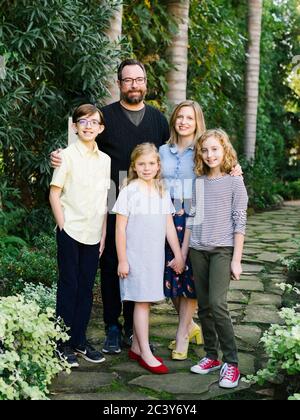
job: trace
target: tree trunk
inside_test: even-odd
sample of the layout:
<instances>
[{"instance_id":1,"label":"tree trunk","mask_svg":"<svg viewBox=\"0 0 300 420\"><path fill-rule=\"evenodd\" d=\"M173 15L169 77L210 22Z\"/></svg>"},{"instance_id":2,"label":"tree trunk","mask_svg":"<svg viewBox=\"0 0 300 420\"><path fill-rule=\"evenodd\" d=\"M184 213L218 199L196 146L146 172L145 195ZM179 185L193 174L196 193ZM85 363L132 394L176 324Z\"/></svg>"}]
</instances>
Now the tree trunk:
<instances>
[{"instance_id":1,"label":"tree trunk","mask_svg":"<svg viewBox=\"0 0 300 420\"><path fill-rule=\"evenodd\" d=\"M245 134L244 150L247 160L255 159L255 147L256 141L257 119L258 101L259 93L259 82L260 60L260 49L261 27L263 4L263 0L248 0L249 13L248 22L249 41L247 66L246 73L246 111Z\"/></svg>"},{"instance_id":2,"label":"tree trunk","mask_svg":"<svg viewBox=\"0 0 300 420\"><path fill-rule=\"evenodd\" d=\"M168 14L174 18L178 25L178 33L172 38L172 43L167 50L167 54L170 64L175 67L170 70L167 76L168 89L167 96L169 102L173 105L175 105L182 101L186 100L187 75L188 59L188 34L189 12L189 7L190 3L189 0L177 0L179 1L168 0Z\"/></svg>"},{"instance_id":3,"label":"tree trunk","mask_svg":"<svg viewBox=\"0 0 300 420\"><path fill-rule=\"evenodd\" d=\"M121 1L113 16L111 20L111 24L109 30L107 31L107 35L112 43L116 43L116 48L119 48L117 46L122 34L122 26L123 6L123 2ZM105 99L105 104L109 104L118 101L120 97L119 89L117 85L117 74L116 69L111 75L111 80L108 86L109 95Z\"/></svg>"}]
</instances>

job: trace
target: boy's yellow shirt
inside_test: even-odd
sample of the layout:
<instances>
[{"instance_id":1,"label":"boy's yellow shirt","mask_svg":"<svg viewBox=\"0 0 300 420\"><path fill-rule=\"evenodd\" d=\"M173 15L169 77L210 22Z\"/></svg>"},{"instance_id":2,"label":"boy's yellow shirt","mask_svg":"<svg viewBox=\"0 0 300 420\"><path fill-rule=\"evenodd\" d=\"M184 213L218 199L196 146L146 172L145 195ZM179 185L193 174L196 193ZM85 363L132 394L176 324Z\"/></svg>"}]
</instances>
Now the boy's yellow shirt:
<instances>
[{"instance_id":1,"label":"boy's yellow shirt","mask_svg":"<svg viewBox=\"0 0 300 420\"><path fill-rule=\"evenodd\" d=\"M107 209L107 197L110 186L110 176L111 160L109 156L99 150L96 144L92 151L87 148L79 139L77 142L69 146L62 151L62 163L60 167L55 169L53 175L50 185L56 186L63 189L60 200L64 213L65 222L64 227L65 232L72 238L81 243L91 245L97 244L101 240L103 222Z\"/></svg>"}]
</instances>

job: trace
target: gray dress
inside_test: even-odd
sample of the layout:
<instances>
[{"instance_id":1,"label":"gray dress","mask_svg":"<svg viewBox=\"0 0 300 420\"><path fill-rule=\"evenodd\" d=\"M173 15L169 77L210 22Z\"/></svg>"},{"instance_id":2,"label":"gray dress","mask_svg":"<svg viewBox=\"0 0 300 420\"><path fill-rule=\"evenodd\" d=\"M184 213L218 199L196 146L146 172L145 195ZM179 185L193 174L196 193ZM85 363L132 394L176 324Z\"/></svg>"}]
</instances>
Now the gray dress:
<instances>
[{"instance_id":1,"label":"gray dress","mask_svg":"<svg viewBox=\"0 0 300 420\"><path fill-rule=\"evenodd\" d=\"M132 181L128 186L122 189L112 211L118 214L124 215L128 217L128 221L126 229L126 249L129 266L129 273L127 278L123 279L120 278L121 301L150 302L156 302L164 299L164 292L163 283L165 256L165 247L167 215L175 212L169 193L165 192L163 197L160 197L159 193L155 191L149 193L141 187L138 181Z\"/></svg>"}]
</instances>

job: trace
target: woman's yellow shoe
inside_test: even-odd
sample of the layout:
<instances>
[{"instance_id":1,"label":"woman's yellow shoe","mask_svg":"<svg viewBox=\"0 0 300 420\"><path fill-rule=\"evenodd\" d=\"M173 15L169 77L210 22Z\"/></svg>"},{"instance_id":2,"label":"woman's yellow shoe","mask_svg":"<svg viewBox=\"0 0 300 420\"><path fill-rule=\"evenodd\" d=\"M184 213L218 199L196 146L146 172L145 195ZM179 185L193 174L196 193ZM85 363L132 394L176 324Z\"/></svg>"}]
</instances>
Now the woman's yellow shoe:
<instances>
[{"instance_id":1,"label":"woman's yellow shoe","mask_svg":"<svg viewBox=\"0 0 300 420\"><path fill-rule=\"evenodd\" d=\"M179 352L174 349L171 356L173 360L177 360L179 361L186 360L188 356L189 340L188 336L185 341L185 351L181 352Z\"/></svg>"},{"instance_id":2,"label":"woman's yellow shoe","mask_svg":"<svg viewBox=\"0 0 300 420\"><path fill-rule=\"evenodd\" d=\"M194 338L197 345L201 345L204 344L203 336L201 327L196 324L195 325L192 329L189 334L189 342L191 342ZM173 350L175 350L176 346L176 340L172 340L169 345L168 348L168 349Z\"/></svg>"},{"instance_id":3,"label":"woman's yellow shoe","mask_svg":"<svg viewBox=\"0 0 300 420\"><path fill-rule=\"evenodd\" d=\"M197 345L201 345L204 344L204 341L201 327L199 325L195 324L195 325L192 329L189 334L189 341L191 342L194 337L195 340Z\"/></svg>"}]
</instances>

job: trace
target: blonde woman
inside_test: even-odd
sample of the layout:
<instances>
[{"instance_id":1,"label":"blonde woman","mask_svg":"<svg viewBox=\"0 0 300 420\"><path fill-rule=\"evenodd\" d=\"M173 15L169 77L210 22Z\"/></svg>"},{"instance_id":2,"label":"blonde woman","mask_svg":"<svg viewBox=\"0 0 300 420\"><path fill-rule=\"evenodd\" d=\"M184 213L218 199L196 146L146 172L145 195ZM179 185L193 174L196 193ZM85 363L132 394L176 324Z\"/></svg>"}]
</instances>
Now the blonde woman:
<instances>
[{"instance_id":1,"label":"blonde woman","mask_svg":"<svg viewBox=\"0 0 300 420\"><path fill-rule=\"evenodd\" d=\"M186 220L190 210L193 184L196 176L194 172L194 150L196 142L206 129L203 111L197 102L187 99L176 106L170 118L170 138L166 145L161 146L159 150L162 164L162 176L170 192L176 211L174 222L180 244L183 242ZM175 340L171 342L169 347L172 351L172 359L177 360L183 360L187 359L189 342L194 339L198 345L203 344L202 332L200 327L192 320L197 307L196 295L192 269L189 259L187 257L185 271L179 276L172 268L173 252L166 244L166 262L164 278L164 288L165 296L171 298L179 316L179 323ZM241 169L239 164L231 174L236 175L241 175Z\"/></svg>"},{"instance_id":2,"label":"blonde woman","mask_svg":"<svg viewBox=\"0 0 300 420\"><path fill-rule=\"evenodd\" d=\"M116 229L116 243L118 258L118 272L120 284L121 301L135 301L133 324L133 342L128 354L130 359L138 361L141 366L153 373L158 374L169 373L161 358L154 357L149 345L149 314L151 302L156 302L164 299L163 282L165 241L166 237L175 256L174 261L174 268L177 273L182 272L184 265L180 247L172 217L174 209L169 193L164 188L160 175L161 166L159 153L154 144L144 143L137 146L132 153L128 179L125 186L121 191L113 210L117 214Z\"/></svg>"}]
</instances>

